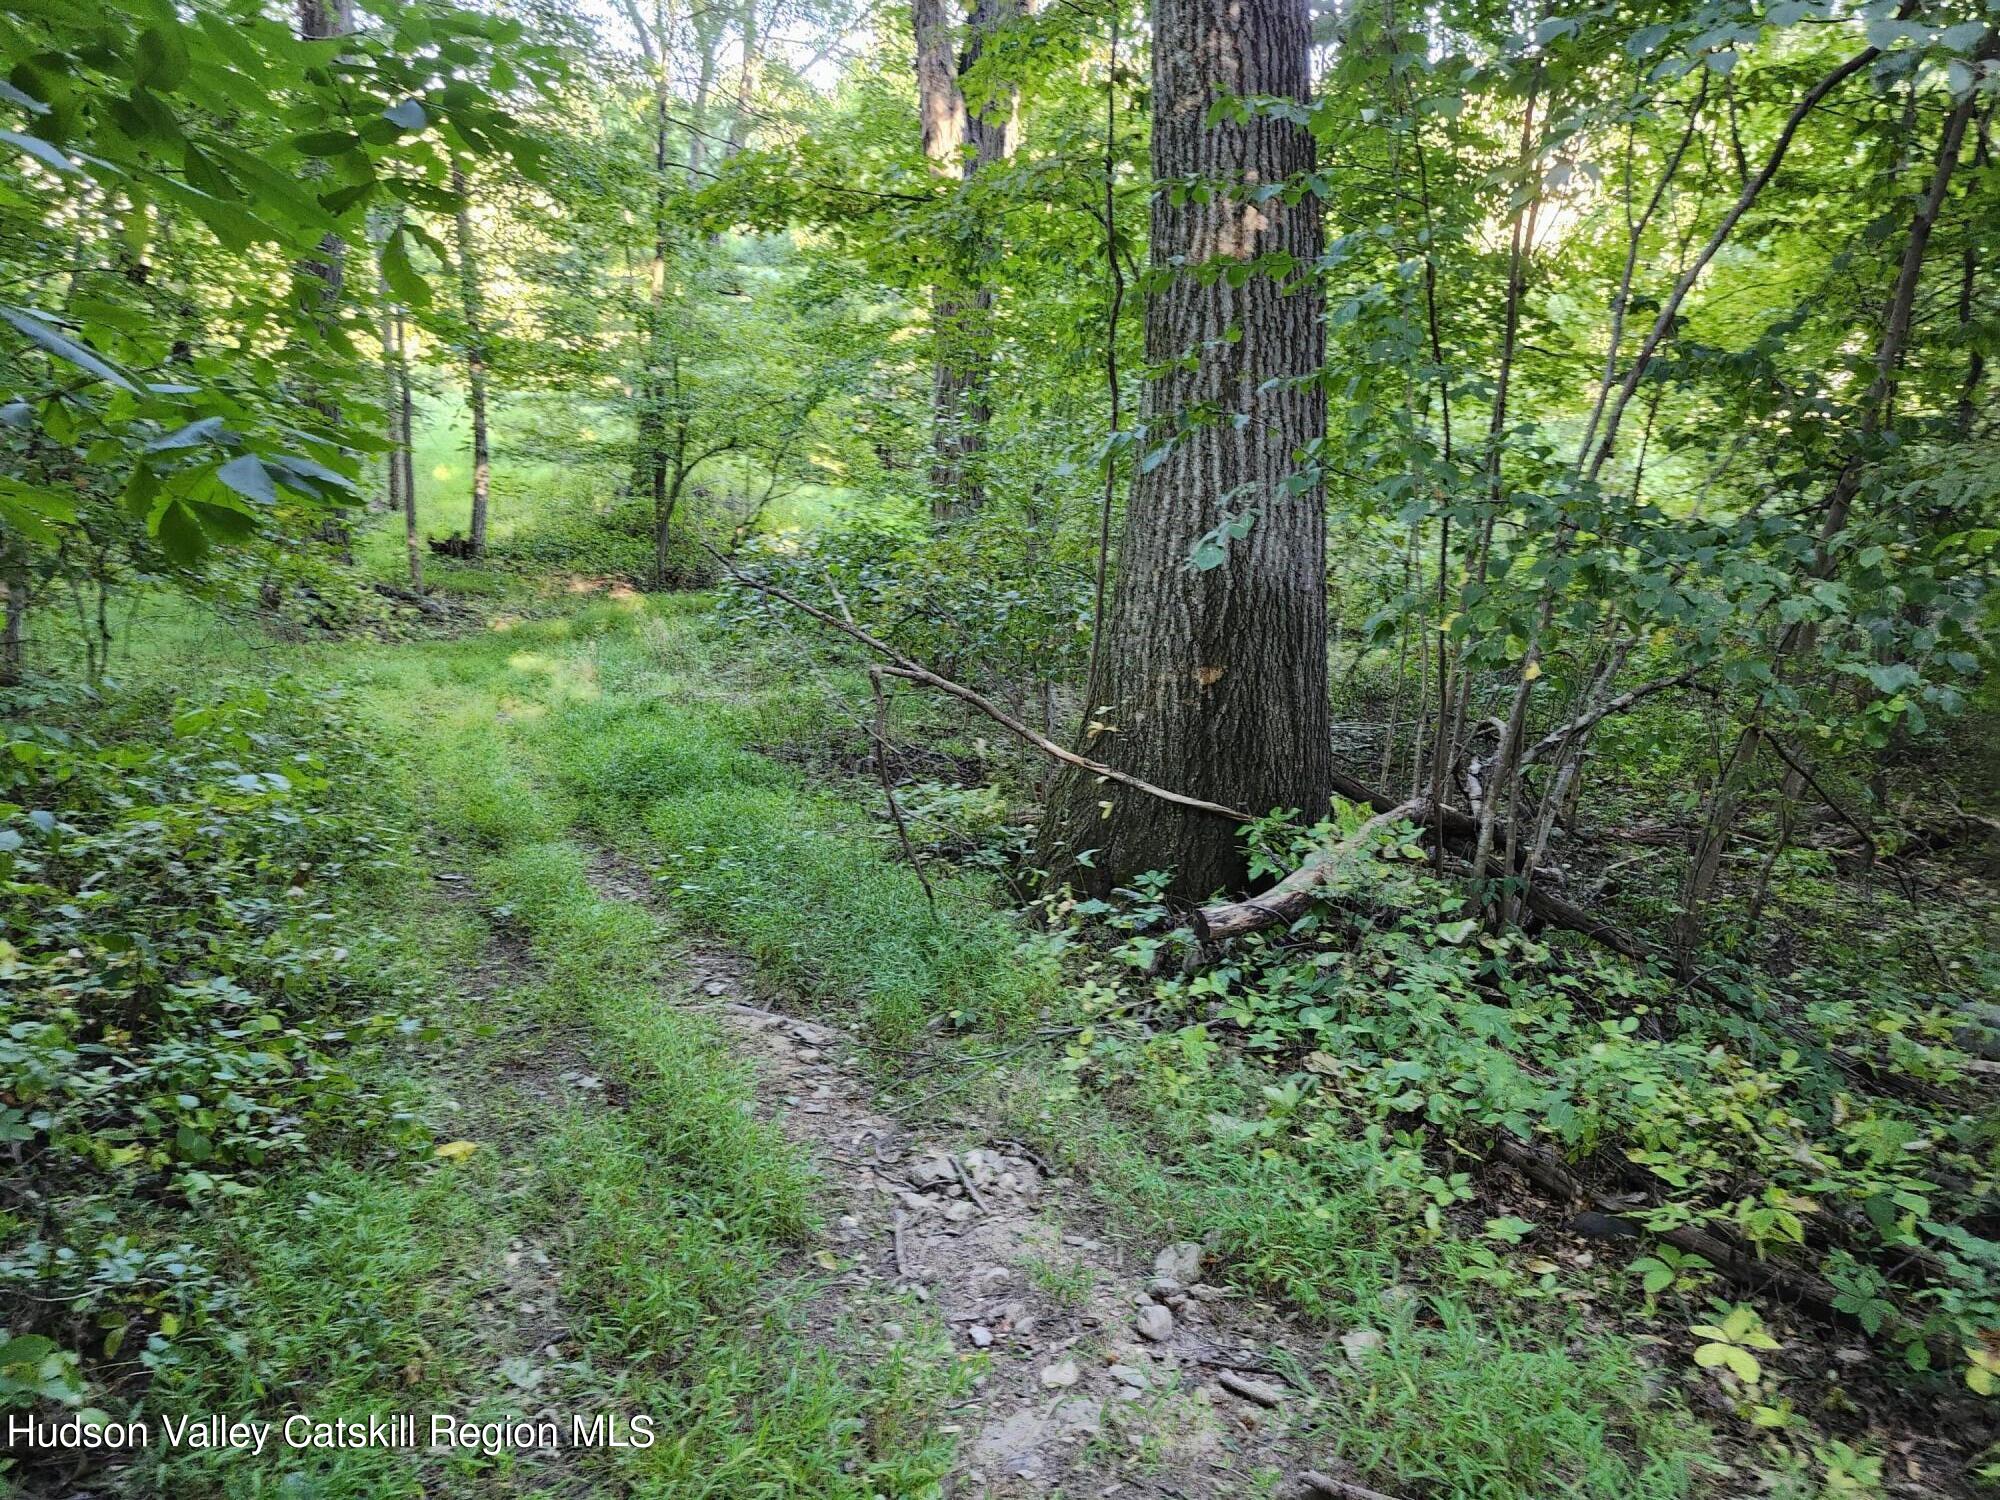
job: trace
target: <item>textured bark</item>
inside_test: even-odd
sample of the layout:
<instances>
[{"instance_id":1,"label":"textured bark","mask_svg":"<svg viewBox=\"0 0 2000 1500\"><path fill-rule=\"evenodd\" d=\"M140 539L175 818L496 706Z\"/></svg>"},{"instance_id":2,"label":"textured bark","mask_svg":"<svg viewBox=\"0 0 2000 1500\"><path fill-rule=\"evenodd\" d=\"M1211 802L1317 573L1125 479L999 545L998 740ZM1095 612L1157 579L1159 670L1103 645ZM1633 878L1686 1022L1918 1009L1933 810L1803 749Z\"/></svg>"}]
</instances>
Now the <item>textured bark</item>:
<instances>
[{"instance_id":1,"label":"textured bark","mask_svg":"<svg viewBox=\"0 0 2000 1500\"><path fill-rule=\"evenodd\" d=\"M0 579L0 591L4 591L4 626L0 626L0 686L10 687L19 685L23 679L25 663L24 640L28 593L24 553L18 545L9 550L5 562L5 577Z\"/></svg>"},{"instance_id":2,"label":"textured bark","mask_svg":"<svg viewBox=\"0 0 2000 1500\"><path fill-rule=\"evenodd\" d=\"M1324 403L1317 391L1266 387L1319 369L1324 352L1320 297L1313 288L1254 272L1240 286L1183 273L1148 302L1146 360L1168 372L1146 384L1140 421L1156 444L1180 427L1169 452L1134 478L1101 658L1090 688L1086 753L1174 791L1255 811L1297 808L1310 820L1325 813L1332 781L1326 648L1324 498L1318 489L1286 495L1296 451L1324 434ZM1253 189L1311 170L1314 150L1306 132L1280 120L1204 123L1218 96L1307 96L1308 9L1303 0L1157 0L1154 19L1153 140L1152 262L1163 267L1287 254L1309 267L1322 249L1317 202L1250 201ZM1055 875L1100 890L1152 868L1174 868L1176 892L1193 896L1243 883L1245 868L1232 822L1124 793L1070 770L1051 792L1042 856ZM1255 507L1259 519L1221 565L1200 573L1188 567L1195 544L1229 514ZM1194 179L1216 185L1208 201L1175 203L1164 185ZM1188 420L1201 407L1213 420Z\"/></svg>"},{"instance_id":3,"label":"textured bark","mask_svg":"<svg viewBox=\"0 0 2000 1500\"><path fill-rule=\"evenodd\" d=\"M954 52L952 18L957 8L939 0L912 0L922 149L937 172L957 176L959 153L966 141L967 121Z\"/></svg>"},{"instance_id":4,"label":"textured bark","mask_svg":"<svg viewBox=\"0 0 2000 1500\"><path fill-rule=\"evenodd\" d=\"M454 190L459 198L456 225L462 315L466 326L466 359L472 430L472 487L469 541L474 555L483 554L486 546L489 503L490 471L486 376L487 363L482 294L474 237L469 214L469 189L463 173L454 166L452 177Z\"/></svg>"},{"instance_id":5,"label":"textured bark","mask_svg":"<svg viewBox=\"0 0 2000 1500\"><path fill-rule=\"evenodd\" d=\"M401 495L405 525L406 558L411 590L423 593L423 567L413 469L413 401L410 381L405 322L399 308L393 320L394 356L398 388L398 408L394 415L396 442L391 459L401 465Z\"/></svg>"},{"instance_id":6,"label":"textured bark","mask_svg":"<svg viewBox=\"0 0 2000 1500\"><path fill-rule=\"evenodd\" d=\"M981 462L991 411L990 396L992 291L982 282L992 246L978 242L962 254L962 265L933 292L934 376L932 481L935 517L945 521L978 511L985 499ZM987 91L969 101L963 84L982 56L991 31L1020 15L1020 0L978 0L966 26L964 52L954 53L952 14L939 0L913 0L922 139L925 152L939 175L970 183L985 169L1012 156L1018 137L1018 98L1011 88Z\"/></svg>"}]
</instances>

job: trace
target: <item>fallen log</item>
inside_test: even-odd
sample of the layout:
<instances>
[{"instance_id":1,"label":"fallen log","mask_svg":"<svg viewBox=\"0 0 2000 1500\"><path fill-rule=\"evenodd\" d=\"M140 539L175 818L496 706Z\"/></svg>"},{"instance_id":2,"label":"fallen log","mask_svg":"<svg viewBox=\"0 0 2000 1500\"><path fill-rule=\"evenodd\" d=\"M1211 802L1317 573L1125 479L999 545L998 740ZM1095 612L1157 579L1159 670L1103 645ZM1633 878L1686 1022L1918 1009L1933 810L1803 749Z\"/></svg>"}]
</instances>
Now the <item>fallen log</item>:
<instances>
[{"instance_id":1,"label":"fallen log","mask_svg":"<svg viewBox=\"0 0 2000 1500\"><path fill-rule=\"evenodd\" d=\"M444 602L430 595L376 580L372 585L373 591L394 602L414 607L428 615L442 617L450 614L450 609Z\"/></svg>"},{"instance_id":2,"label":"fallen log","mask_svg":"<svg viewBox=\"0 0 2000 1500\"><path fill-rule=\"evenodd\" d=\"M1823 1321L1853 1323L1853 1318L1836 1307L1837 1291L1822 1278L1750 1256L1712 1233L1690 1226L1652 1232L1657 1239L1686 1253L1698 1254L1723 1276L1752 1290L1799 1306ZM1551 1152L1502 1133L1495 1142L1492 1155L1547 1192L1566 1201L1584 1200L1605 1213L1627 1213L1631 1207L1614 1196L1592 1190L1575 1171Z\"/></svg>"},{"instance_id":3,"label":"fallen log","mask_svg":"<svg viewBox=\"0 0 2000 1500\"><path fill-rule=\"evenodd\" d=\"M1222 903L1195 909L1190 918L1196 932L1204 942L1219 941L1273 925L1295 921L1309 910L1316 893L1350 856L1367 847L1381 831L1404 819L1420 821L1428 804L1420 798L1378 812L1347 837L1312 854L1299 868L1260 895L1231 903Z\"/></svg>"}]
</instances>

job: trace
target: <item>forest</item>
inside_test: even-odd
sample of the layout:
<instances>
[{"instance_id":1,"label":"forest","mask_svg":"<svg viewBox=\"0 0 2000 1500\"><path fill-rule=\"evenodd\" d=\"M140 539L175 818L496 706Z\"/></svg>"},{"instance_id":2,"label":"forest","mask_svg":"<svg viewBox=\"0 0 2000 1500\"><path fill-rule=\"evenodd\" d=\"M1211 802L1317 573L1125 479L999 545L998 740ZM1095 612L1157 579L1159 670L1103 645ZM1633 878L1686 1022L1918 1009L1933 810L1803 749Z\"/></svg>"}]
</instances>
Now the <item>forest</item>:
<instances>
[{"instance_id":1,"label":"forest","mask_svg":"<svg viewBox=\"0 0 2000 1500\"><path fill-rule=\"evenodd\" d=\"M2000 164L2000 0L110 0L0 1L0 1486L27 1497L494 1497L1796 1500L2000 1494Z\"/></svg>"}]
</instances>

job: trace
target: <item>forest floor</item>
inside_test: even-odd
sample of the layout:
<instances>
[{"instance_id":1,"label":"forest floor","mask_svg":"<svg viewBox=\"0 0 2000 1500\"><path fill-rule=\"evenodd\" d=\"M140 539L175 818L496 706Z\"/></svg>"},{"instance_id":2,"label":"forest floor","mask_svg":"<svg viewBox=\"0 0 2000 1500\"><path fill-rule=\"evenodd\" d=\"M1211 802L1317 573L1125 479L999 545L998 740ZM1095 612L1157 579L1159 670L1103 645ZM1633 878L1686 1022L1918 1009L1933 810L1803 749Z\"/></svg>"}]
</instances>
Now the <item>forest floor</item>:
<instances>
[{"instance_id":1,"label":"forest floor","mask_svg":"<svg viewBox=\"0 0 2000 1500\"><path fill-rule=\"evenodd\" d=\"M1690 1413L1658 1340L1601 1325L1587 1294L1492 1295L1478 1233L1441 1256L1383 1223L1375 1180L1307 1182L1241 1145L1201 1149L1070 1084L1047 983L988 877L934 870L935 908L833 746L865 752L864 689L781 637L747 642L700 596L654 598L582 584L482 600L439 639L284 646L268 661L356 709L424 832L401 884L377 897L403 962L424 973L432 1025L393 1058L433 1144L421 1159L340 1161L286 1174L205 1226L247 1307L244 1347L159 1379L154 1409L319 1416L446 1412L469 1422L618 1417L627 1443L153 1453L134 1468L55 1477L53 1492L348 1496L1303 1496L1447 1500L1831 1493ZM1875 1493L1930 1494L1938 1456L1914 1437L1869 1477ZM1565 1272L1586 1270L1601 1246L1544 1240ZM905 724L909 752L954 753L949 735ZM630 1420L651 1418L651 1444L636 1446Z\"/></svg>"}]
</instances>

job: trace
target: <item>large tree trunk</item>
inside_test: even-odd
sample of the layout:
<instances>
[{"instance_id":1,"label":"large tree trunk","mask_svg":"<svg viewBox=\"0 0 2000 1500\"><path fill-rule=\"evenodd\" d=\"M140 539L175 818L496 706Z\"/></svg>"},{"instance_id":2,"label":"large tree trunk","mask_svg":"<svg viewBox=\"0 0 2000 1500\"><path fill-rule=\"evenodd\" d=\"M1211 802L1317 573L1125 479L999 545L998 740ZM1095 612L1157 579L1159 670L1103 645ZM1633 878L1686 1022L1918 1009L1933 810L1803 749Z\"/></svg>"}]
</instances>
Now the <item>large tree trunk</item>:
<instances>
[{"instance_id":1,"label":"large tree trunk","mask_svg":"<svg viewBox=\"0 0 2000 1500\"><path fill-rule=\"evenodd\" d=\"M934 383L932 484L936 519L950 520L976 512L986 499L982 461L990 419L991 313L994 296L984 277L991 246L977 242L933 292ZM1018 99L1011 88L968 102L962 80L980 60L988 33L1018 15L1020 0L976 0L962 54L954 54L952 13L940 0L913 0L923 148L939 175L969 183L984 169L1011 156L1017 143Z\"/></svg>"},{"instance_id":2,"label":"large tree trunk","mask_svg":"<svg viewBox=\"0 0 2000 1500\"><path fill-rule=\"evenodd\" d=\"M489 504L490 462L487 418L486 355L482 297L475 242L469 216L469 188L463 172L455 166L452 173L453 188L459 200L456 216L462 314L466 327L466 361L472 428L472 487L469 544L474 555L483 554L486 548Z\"/></svg>"},{"instance_id":3,"label":"large tree trunk","mask_svg":"<svg viewBox=\"0 0 2000 1500\"><path fill-rule=\"evenodd\" d=\"M1172 440L1167 455L1134 477L1101 659L1090 688L1086 753L1160 786L1255 812L1292 807L1314 820L1327 810L1331 764L1326 641L1324 499L1319 488L1286 494L1296 451L1325 433L1323 396L1283 384L1322 365L1321 299L1312 287L1253 273L1241 284L1183 274L1151 298L1146 315L1146 360L1167 372L1144 387L1141 421L1154 443ZM1322 250L1317 202L1251 201L1254 190L1311 170L1314 148L1304 129L1274 119L1205 123L1217 97L1272 95L1304 100L1309 90L1306 0L1156 0L1152 171L1161 185L1199 179L1219 187L1205 202L1156 191L1151 210L1151 257L1158 267L1284 255L1309 268ZM1241 884L1246 872L1232 821L1120 792L1070 770L1052 791L1042 853L1053 873L1099 891L1151 868L1175 868L1175 891L1191 896ZM1228 515L1253 508L1258 519L1220 565L1198 572L1188 565L1197 542Z\"/></svg>"}]
</instances>

